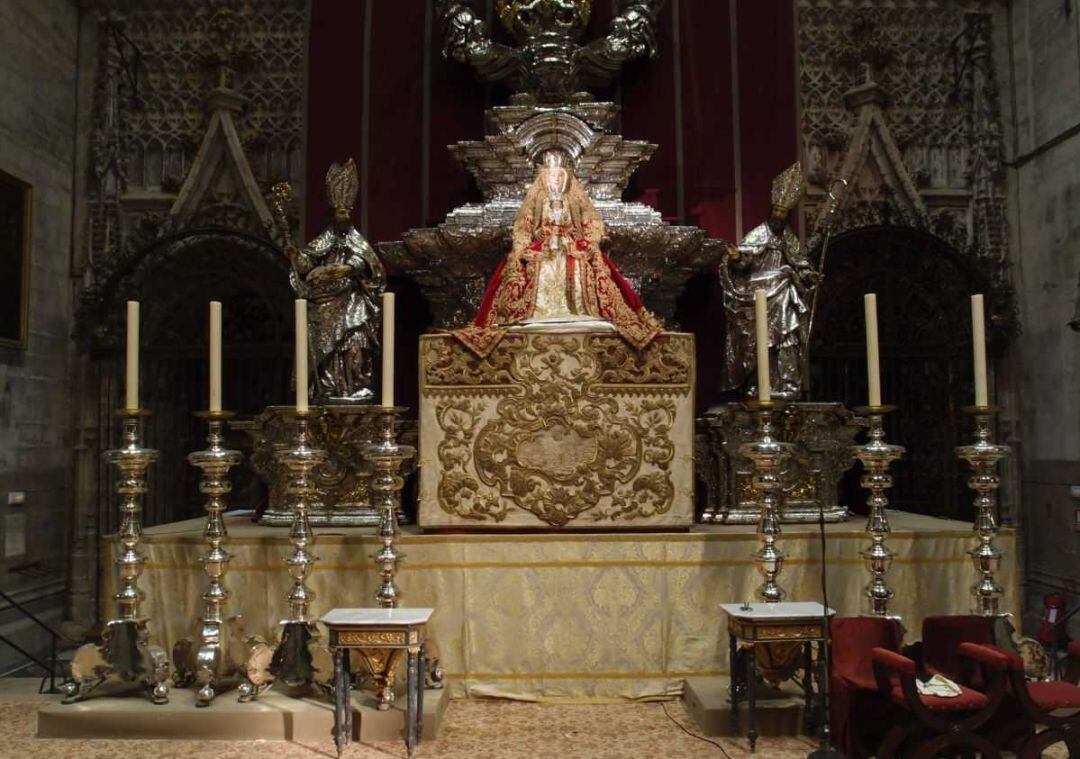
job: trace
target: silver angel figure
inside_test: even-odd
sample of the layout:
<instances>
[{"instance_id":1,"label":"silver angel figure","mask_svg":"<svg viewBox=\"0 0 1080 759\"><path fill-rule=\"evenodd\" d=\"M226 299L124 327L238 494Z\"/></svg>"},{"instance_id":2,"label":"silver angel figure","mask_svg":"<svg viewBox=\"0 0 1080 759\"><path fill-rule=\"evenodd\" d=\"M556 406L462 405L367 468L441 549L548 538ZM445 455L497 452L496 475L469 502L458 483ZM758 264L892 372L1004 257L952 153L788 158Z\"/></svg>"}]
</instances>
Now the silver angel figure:
<instances>
[{"instance_id":1,"label":"silver angel figure","mask_svg":"<svg viewBox=\"0 0 1080 759\"><path fill-rule=\"evenodd\" d=\"M326 175L327 194L335 216L331 226L301 249L290 240L285 213L292 192L285 183L274 186L274 199L285 248L291 264L290 281L297 296L308 300L310 388L314 399L325 402L366 402L374 398L372 386L376 352L379 348L379 301L386 284L385 269L371 246L352 224L351 216L358 188L357 169L351 159L344 166L334 163Z\"/></svg>"},{"instance_id":2,"label":"silver angel figure","mask_svg":"<svg viewBox=\"0 0 1080 759\"><path fill-rule=\"evenodd\" d=\"M592 0L498 0L496 6L499 18L518 46L514 47L493 42L485 23L472 8L469 0L436 0L436 11L443 27L443 52L445 57L474 66L483 81L504 83L517 92L544 102L560 102L575 96L583 87L602 86L613 82L623 65L634 58L655 56L657 16L665 0L625 0L604 37L583 45L579 43L591 16Z\"/></svg>"},{"instance_id":3,"label":"silver angel figure","mask_svg":"<svg viewBox=\"0 0 1080 759\"><path fill-rule=\"evenodd\" d=\"M727 336L725 357L726 389L744 389L750 396L757 392L754 297L755 289L766 290L770 355L770 374L774 398L792 400L799 396L803 385L804 356L811 317L811 301L822 276L807 259L799 239L789 226L788 217L804 192L804 179L800 163L795 163L775 179L772 186L770 215L767 220L749 232L739 246L730 246L720 269L727 323ZM830 213L818 227L805 249L815 249L832 221Z\"/></svg>"}]
</instances>

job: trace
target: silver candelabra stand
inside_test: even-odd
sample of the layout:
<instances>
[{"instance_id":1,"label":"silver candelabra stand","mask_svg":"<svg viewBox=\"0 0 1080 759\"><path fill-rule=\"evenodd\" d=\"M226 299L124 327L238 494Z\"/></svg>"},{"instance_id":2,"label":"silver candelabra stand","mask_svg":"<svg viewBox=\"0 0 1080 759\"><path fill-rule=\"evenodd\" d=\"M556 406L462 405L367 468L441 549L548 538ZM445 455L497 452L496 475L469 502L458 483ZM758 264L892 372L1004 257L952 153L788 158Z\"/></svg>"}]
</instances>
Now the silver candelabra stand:
<instances>
[{"instance_id":1,"label":"silver candelabra stand","mask_svg":"<svg viewBox=\"0 0 1080 759\"><path fill-rule=\"evenodd\" d=\"M887 514L888 498L886 493L894 483L889 470L892 462L900 458L906 450L902 447L885 442L884 416L894 410L895 406L867 406L856 410L869 418L869 439L864 445L852 446L851 453L862 462L864 469L860 482L863 488L869 491L868 503L869 511L865 531L870 536L871 544L860 553L872 577L864 591L869 616L889 617L888 606L895 593L887 584L886 577L895 554L885 545L891 530Z\"/></svg>"},{"instance_id":2,"label":"silver candelabra stand","mask_svg":"<svg viewBox=\"0 0 1080 759\"><path fill-rule=\"evenodd\" d=\"M400 595L395 580L398 562L405 557L398 552L397 545L401 504L401 493L405 479L400 475L401 466L415 455L415 449L411 446L398 444L396 436L396 418L406 410L400 407L382 407L382 417L378 421L379 429L373 442L364 448L365 455L371 462L374 469L370 486L373 493L373 505L379 513L380 520L377 534L382 544L381 549L373 558L380 568L381 583L376 593L376 600L379 606L385 608L396 608Z\"/></svg>"},{"instance_id":3,"label":"silver candelabra stand","mask_svg":"<svg viewBox=\"0 0 1080 759\"><path fill-rule=\"evenodd\" d=\"M196 706L208 706L222 687L222 681L243 671L244 658L236 653L236 648L223 618L224 605L231 595L225 585L224 579L231 557L224 545L228 535L222 515L226 508L226 499L231 489L228 471L243 460L240 452L224 448L223 423L234 415L229 411L203 411L195 415L208 421L207 449L188 454L188 461L201 470L200 491L205 497L206 520L204 530L206 550L200 560L208 581L202 595L203 613L198 625L194 641L185 639L177 642L173 649L174 681L178 688L197 684ZM235 627L239 622L239 616L233 616L229 620Z\"/></svg>"},{"instance_id":4,"label":"silver candelabra stand","mask_svg":"<svg viewBox=\"0 0 1080 759\"><path fill-rule=\"evenodd\" d=\"M118 617L106 622L102 645L88 643L78 649L71 664L72 679L64 685L65 703L79 702L104 682L137 682L143 685L155 704L167 703L169 695L168 675L169 667L165 651L149 642L148 619L140 616L140 604L146 596L137 585L146 560L139 550L142 534L141 499L146 490L147 468L158 459L158 452L141 445L142 419L150 414L146 409L120 409L117 413L122 419L122 447L106 452L106 460L117 467L118 473L115 489L120 498L121 521L119 528L120 553L116 560L120 586L113 597L117 604Z\"/></svg>"},{"instance_id":5,"label":"silver candelabra stand","mask_svg":"<svg viewBox=\"0 0 1080 759\"><path fill-rule=\"evenodd\" d=\"M975 440L973 444L956 447L957 455L970 464L972 470L967 483L976 494L974 501L975 515L973 528L976 540L974 548L970 552L978 577L972 588L974 599L973 613L984 616L1000 616L1000 600L1004 590L995 578L1003 554L994 544L998 531L996 490L1000 487L996 463L1010 452L1009 446L992 443L992 422L998 408L991 406L976 406L963 409L974 418Z\"/></svg>"},{"instance_id":6,"label":"silver candelabra stand","mask_svg":"<svg viewBox=\"0 0 1080 759\"><path fill-rule=\"evenodd\" d=\"M378 431L373 441L363 449L364 455L372 463L373 472L371 480L372 502L380 517L377 535L381 543L380 549L372 558L379 567L381 581L374 597L379 606L385 608L396 608L400 599L400 592L395 581L398 563L405 557L399 551L397 545L401 512L401 496L404 480L400 473L402 465L415 455L415 448L397 443L396 420L406 409L399 407L379 407ZM395 701L394 681L403 651L399 649L366 648L359 650L359 655L374 684L380 710L389 710Z\"/></svg>"},{"instance_id":7,"label":"silver candelabra stand","mask_svg":"<svg viewBox=\"0 0 1080 759\"><path fill-rule=\"evenodd\" d=\"M756 414L759 430L759 439L740 445L739 453L752 461L753 467L752 485L755 491L760 508L760 514L757 533L762 546L753 554L765 582L757 590L758 598L769 603L782 601L786 594L776 580L783 567L784 554L777 548L776 543L781 533L780 516L784 469L793 449L793 445L777 440L774 436L775 415L783 408L783 401L751 401L744 405Z\"/></svg>"},{"instance_id":8,"label":"silver candelabra stand","mask_svg":"<svg viewBox=\"0 0 1080 759\"><path fill-rule=\"evenodd\" d=\"M318 496L311 472L328 461L327 451L311 447L309 413L293 410L291 414L295 420L295 441L293 447L280 451L277 456L290 473L286 490L291 505L292 517L289 537L294 551L285 561L293 583L286 595L289 614L283 622L280 641L274 651L265 677L256 682L251 679L253 673L266 667L266 662L257 660L264 652L256 649L247 666L247 678L240 684L240 701L252 701L275 680L290 686L308 685L316 682L316 667L313 662L310 645L319 635L315 620L308 615L315 595L307 585L307 579L317 558L310 551L316 541L309 520L309 509Z\"/></svg>"}]
</instances>

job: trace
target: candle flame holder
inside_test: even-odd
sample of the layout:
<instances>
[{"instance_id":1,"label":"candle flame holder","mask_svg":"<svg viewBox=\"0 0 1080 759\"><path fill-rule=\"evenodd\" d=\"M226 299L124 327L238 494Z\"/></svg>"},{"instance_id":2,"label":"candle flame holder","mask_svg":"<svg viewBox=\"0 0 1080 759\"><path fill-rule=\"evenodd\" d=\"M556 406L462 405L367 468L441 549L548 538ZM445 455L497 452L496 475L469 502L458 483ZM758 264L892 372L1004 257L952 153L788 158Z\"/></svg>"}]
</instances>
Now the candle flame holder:
<instances>
[{"instance_id":1,"label":"candle flame holder","mask_svg":"<svg viewBox=\"0 0 1080 759\"><path fill-rule=\"evenodd\" d=\"M228 536L222 515L226 508L226 499L231 490L229 471L243 460L240 452L224 448L223 424L235 414L225 411L196 412L196 417L207 420L207 449L190 453L187 460L202 471L199 490L206 497L204 536L206 550L200 560L207 578L206 587L202 595L203 611L194 639L179 640L173 649L174 685L183 688L197 683L196 706L208 706L221 689L223 680L243 671L244 659L236 654L230 636L240 623L239 615L231 616L227 627L223 618L224 605L231 595L223 582L231 557L224 544Z\"/></svg>"},{"instance_id":2,"label":"candle flame holder","mask_svg":"<svg viewBox=\"0 0 1080 759\"><path fill-rule=\"evenodd\" d=\"M851 447L851 454L862 462L864 470L859 483L870 493L867 500L869 511L865 531L870 536L871 544L859 554L865 560L871 579L863 592L867 602L867 616L889 617L888 605L895 593L887 584L886 577L895 555L885 544L891 530L887 514L888 498L886 493L893 486L893 479L889 471L892 462L897 460L906 452L903 447L885 442L884 416L894 410L895 406L868 406L855 410L869 419L869 439L865 444Z\"/></svg>"},{"instance_id":3,"label":"candle flame holder","mask_svg":"<svg viewBox=\"0 0 1080 759\"><path fill-rule=\"evenodd\" d=\"M963 409L974 418L975 441L971 444L955 448L957 455L970 464L972 470L967 484L976 494L974 499L975 515L973 527L976 543L969 552L978 576L971 590L974 599L973 614L990 617L1000 616L1000 600L1004 592L995 575L999 568L1003 553L994 545L998 532L996 492L1001 481L997 473L997 462L1010 453L1010 447L992 443L992 422L998 408L991 406L975 406Z\"/></svg>"},{"instance_id":4,"label":"candle flame holder","mask_svg":"<svg viewBox=\"0 0 1080 759\"><path fill-rule=\"evenodd\" d=\"M291 499L293 518L289 538L294 550L285 560L292 582L286 598L289 614L281 623L282 628L280 641L271 654L268 646L257 646L248 660L246 678L240 685L240 702L252 701L277 680L290 687L325 684L316 679L317 672L329 676L332 668L315 666L313 649L319 637L316 621L310 617L309 611L316 594L307 586L307 579L317 558L311 552L316 540L309 521L309 508L318 495L311 475L313 470L327 461L328 452L311 446L309 423L311 412L294 409L290 412L295 419L295 445L278 453L279 459L289 469L289 480L286 492ZM270 658L268 665L265 659L268 654Z\"/></svg>"},{"instance_id":5,"label":"candle flame holder","mask_svg":"<svg viewBox=\"0 0 1080 759\"><path fill-rule=\"evenodd\" d=\"M119 528L120 552L115 561L120 581L119 591L113 595L119 615L106 623L102 644L87 643L78 649L72 661L70 681L64 685L64 703L74 703L85 699L104 682L139 682L155 704L166 704L169 697L169 664L164 650L150 643L148 619L140 615L140 605L146 596L137 586L146 560L139 550L142 536L141 499L146 490L146 474L149 466L158 459L158 451L142 447L142 420L151 413L144 409L121 409L116 412L122 419L122 447L105 452L105 459L117 468L119 474L115 487L120 499L121 522Z\"/></svg>"},{"instance_id":6,"label":"candle flame holder","mask_svg":"<svg viewBox=\"0 0 1080 759\"><path fill-rule=\"evenodd\" d=\"M792 444L777 440L774 436L775 415L781 411L784 405L783 401L751 401L744 404L757 418L759 429L759 439L740 445L739 452L753 463L754 472L751 482L760 506L760 513L757 532L761 546L753 555L765 582L756 591L760 600L770 603L782 601L787 592L778 584L777 579L783 568L784 555L776 545L781 533L780 513L783 485L783 473L794 448Z\"/></svg>"}]
</instances>

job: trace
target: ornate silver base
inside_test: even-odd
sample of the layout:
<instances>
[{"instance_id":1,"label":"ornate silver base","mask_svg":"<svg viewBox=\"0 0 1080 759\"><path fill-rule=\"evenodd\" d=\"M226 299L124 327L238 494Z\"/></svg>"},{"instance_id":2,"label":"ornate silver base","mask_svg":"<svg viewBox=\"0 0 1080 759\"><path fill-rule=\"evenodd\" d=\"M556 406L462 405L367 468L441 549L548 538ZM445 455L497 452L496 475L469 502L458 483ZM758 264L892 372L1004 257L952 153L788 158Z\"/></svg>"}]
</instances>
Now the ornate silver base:
<instances>
[{"instance_id":1,"label":"ornate silver base","mask_svg":"<svg viewBox=\"0 0 1080 759\"><path fill-rule=\"evenodd\" d=\"M235 616L227 619L223 625L199 623L195 636L177 641L173 648L173 685L178 688L186 688L196 685L196 706L201 707L209 706L217 695L237 685L242 674L245 670L247 660L242 617ZM199 641L198 646L192 641Z\"/></svg>"},{"instance_id":2,"label":"ornate silver base","mask_svg":"<svg viewBox=\"0 0 1080 759\"><path fill-rule=\"evenodd\" d=\"M102 645L90 643L82 646L77 650L71 665L71 680L62 686L65 696L62 703L69 704L85 700L103 683L140 683L154 704L167 704L169 697L169 663L164 650L148 643L147 619L111 621L107 623Z\"/></svg>"},{"instance_id":3,"label":"ornate silver base","mask_svg":"<svg viewBox=\"0 0 1080 759\"><path fill-rule=\"evenodd\" d=\"M259 640L253 645L246 666L245 676L239 685L239 701L245 703L253 701L266 692L276 683L295 689L316 688L325 696L332 692L333 666L329 650L320 643L320 634L315 621L293 621L282 621L281 639L275 647Z\"/></svg>"},{"instance_id":4,"label":"ornate silver base","mask_svg":"<svg viewBox=\"0 0 1080 759\"><path fill-rule=\"evenodd\" d=\"M374 440L377 434L378 406L353 403L332 403L322 406L312 406L309 415L309 431L311 445L327 452L328 459L313 470L311 476L314 494L308 509L308 523L314 527L374 527L380 524L380 514L371 502L371 465L363 454L363 448ZM286 494L289 472L278 455L292 445L291 407L270 406L253 420L230 422L230 427L244 431L253 441L252 466L269 489L269 506L260 518L260 524L278 527L291 527L293 522L290 500ZM404 430L405 440L416 440L415 427Z\"/></svg>"}]
</instances>

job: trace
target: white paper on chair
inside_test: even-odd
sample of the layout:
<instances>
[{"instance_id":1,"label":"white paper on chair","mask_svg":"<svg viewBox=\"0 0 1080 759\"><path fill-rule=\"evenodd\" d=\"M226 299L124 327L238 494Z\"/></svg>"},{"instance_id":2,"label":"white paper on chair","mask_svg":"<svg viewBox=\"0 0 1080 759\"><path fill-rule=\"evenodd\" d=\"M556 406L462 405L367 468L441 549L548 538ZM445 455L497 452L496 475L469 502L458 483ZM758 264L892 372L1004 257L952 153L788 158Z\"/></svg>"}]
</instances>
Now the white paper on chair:
<instances>
[{"instance_id":1,"label":"white paper on chair","mask_svg":"<svg viewBox=\"0 0 1080 759\"><path fill-rule=\"evenodd\" d=\"M954 682L940 674L936 674L924 682L916 679L916 686L919 694L925 696L934 696L948 698L957 697L961 695L961 687Z\"/></svg>"}]
</instances>

